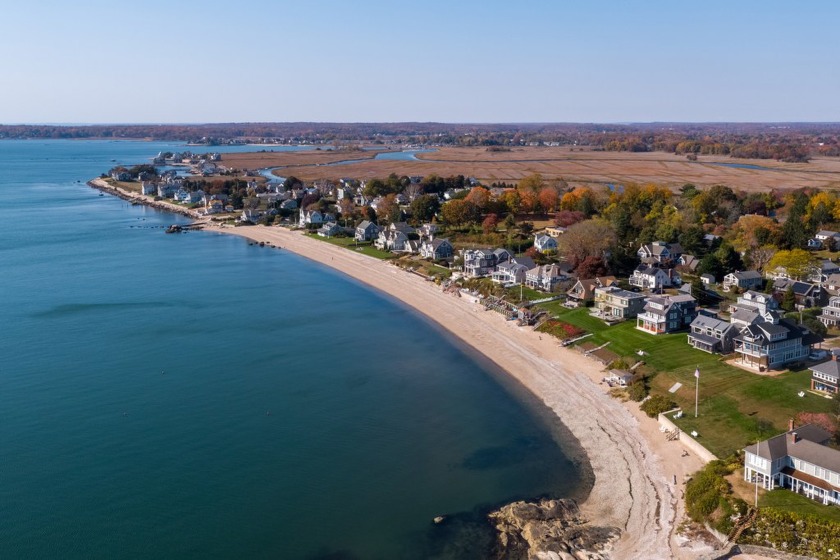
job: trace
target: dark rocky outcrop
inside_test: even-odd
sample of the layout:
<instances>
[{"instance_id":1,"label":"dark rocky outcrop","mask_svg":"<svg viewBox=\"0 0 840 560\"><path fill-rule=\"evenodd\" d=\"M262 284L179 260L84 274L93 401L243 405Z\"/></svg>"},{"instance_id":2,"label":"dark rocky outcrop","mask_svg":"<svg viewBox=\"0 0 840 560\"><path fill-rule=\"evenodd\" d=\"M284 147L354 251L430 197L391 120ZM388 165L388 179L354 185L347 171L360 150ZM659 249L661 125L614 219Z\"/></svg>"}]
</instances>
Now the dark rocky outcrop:
<instances>
[{"instance_id":1,"label":"dark rocky outcrop","mask_svg":"<svg viewBox=\"0 0 840 560\"><path fill-rule=\"evenodd\" d=\"M592 525L582 518L576 503L572 500L551 500L545 499L534 504L522 501L509 504L490 514L489 518L497 531L497 558L507 560L581 560L585 559L598 560L609 558L610 543L620 535L619 529L612 527L602 527Z\"/></svg>"}]
</instances>

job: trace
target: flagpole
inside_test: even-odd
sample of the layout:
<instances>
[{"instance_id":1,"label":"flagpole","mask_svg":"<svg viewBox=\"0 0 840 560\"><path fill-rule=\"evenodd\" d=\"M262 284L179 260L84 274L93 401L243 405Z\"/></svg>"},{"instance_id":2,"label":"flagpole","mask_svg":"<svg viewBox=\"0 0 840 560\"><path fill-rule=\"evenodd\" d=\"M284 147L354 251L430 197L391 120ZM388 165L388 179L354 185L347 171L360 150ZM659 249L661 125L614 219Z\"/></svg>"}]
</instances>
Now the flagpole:
<instances>
[{"instance_id":1,"label":"flagpole","mask_svg":"<svg viewBox=\"0 0 840 560\"><path fill-rule=\"evenodd\" d=\"M695 399L695 418L699 417L698 416L699 389L699 365L695 371L696 384Z\"/></svg>"}]
</instances>

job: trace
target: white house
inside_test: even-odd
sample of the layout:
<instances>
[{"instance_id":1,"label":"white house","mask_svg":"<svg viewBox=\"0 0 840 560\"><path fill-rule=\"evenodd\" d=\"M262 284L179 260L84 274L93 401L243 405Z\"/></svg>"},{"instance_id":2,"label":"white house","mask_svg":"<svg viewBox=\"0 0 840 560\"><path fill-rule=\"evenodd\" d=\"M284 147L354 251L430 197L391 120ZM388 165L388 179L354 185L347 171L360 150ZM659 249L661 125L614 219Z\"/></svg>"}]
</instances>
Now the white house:
<instances>
[{"instance_id":1,"label":"white house","mask_svg":"<svg viewBox=\"0 0 840 560\"><path fill-rule=\"evenodd\" d=\"M453 254L454 249L448 239L442 238L438 238L436 239L423 241L419 249L420 253L422 257L437 260L445 259L451 257Z\"/></svg>"},{"instance_id":2,"label":"white house","mask_svg":"<svg viewBox=\"0 0 840 560\"><path fill-rule=\"evenodd\" d=\"M630 285L646 290L654 291L674 286L679 286L681 283L681 277L672 269L665 270L661 268L642 264L635 269L629 280Z\"/></svg>"},{"instance_id":3,"label":"white house","mask_svg":"<svg viewBox=\"0 0 840 560\"><path fill-rule=\"evenodd\" d=\"M534 245L535 249L541 253L546 253L552 251L556 251L558 246L556 238L543 234L535 235Z\"/></svg>"},{"instance_id":4,"label":"white house","mask_svg":"<svg viewBox=\"0 0 840 560\"><path fill-rule=\"evenodd\" d=\"M826 446L832 436L821 427L811 424L794 427L792 421L787 432L745 448L744 480L768 490L779 487L786 488L827 505L831 504L840 505L840 451Z\"/></svg>"},{"instance_id":5,"label":"white house","mask_svg":"<svg viewBox=\"0 0 840 560\"><path fill-rule=\"evenodd\" d=\"M723 280L723 290L728 292L733 286L743 290L750 290L756 288L760 288L762 283L762 278L760 272L749 270L751 271L736 271L726 275Z\"/></svg>"}]
</instances>

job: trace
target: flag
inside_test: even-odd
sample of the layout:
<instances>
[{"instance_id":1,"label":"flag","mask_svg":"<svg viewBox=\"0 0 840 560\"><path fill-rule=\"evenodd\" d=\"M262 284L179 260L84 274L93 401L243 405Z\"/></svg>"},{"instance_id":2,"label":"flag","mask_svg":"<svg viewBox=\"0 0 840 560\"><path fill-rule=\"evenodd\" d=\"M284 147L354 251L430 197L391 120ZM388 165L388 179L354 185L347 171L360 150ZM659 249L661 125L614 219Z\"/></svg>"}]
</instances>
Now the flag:
<instances>
[{"instance_id":1,"label":"flag","mask_svg":"<svg viewBox=\"0 0 840 560\"><path fill-rule=\"evenodd\" d=\"M699 368L696 368L694 374L695 377L699 379L700 375Z\"/></svg>"}]
</instances>

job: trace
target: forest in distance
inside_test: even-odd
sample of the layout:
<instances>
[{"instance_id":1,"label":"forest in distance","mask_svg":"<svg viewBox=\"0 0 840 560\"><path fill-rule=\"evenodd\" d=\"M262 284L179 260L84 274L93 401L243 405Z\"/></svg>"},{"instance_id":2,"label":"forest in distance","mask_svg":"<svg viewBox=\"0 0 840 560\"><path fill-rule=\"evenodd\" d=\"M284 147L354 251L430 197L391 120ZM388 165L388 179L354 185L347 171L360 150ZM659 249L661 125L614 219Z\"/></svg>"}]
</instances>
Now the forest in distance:
<instances>
[{"instance_id":1,"label":"forest in distance","mask_svg":"<svg viewBox=\"0 0 840 560\"><path fill-rule=\"evenodd\" d=\"M544 145L551 146L571 146L598 151L663 152L684 155L690 159L699 155L731 156L736 158L769 159L786 162L806 162L813 156L840 156L840 123L646 123L624 124L528 123L487 124L419 123L299 123L148 124L100 124L66 125L38 124L0 125L0 139L142 139L166 141L182 141L209 146L236 143L343 145L353 144L499 147Z\"/></svg>"}]
</instances>

